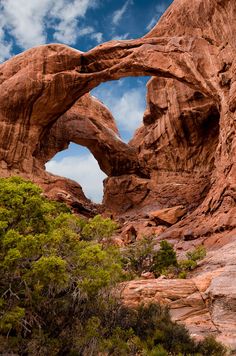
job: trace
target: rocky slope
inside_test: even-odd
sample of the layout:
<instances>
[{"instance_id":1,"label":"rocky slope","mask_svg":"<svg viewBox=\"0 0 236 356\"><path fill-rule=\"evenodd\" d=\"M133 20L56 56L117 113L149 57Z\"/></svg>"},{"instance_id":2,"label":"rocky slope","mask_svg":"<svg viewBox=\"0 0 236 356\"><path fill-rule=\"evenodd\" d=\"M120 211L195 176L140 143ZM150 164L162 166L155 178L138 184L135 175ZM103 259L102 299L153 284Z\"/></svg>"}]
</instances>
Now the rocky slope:
<instances>
[{"instance_id":1,"label":"rocky slope","mask_svg":"<svg viewBox=\"0 0 236 356\"><path fill-rule=\"evenodd\" d=\"M83 53L63 45L47 45L29 50L0 65L0 175L6 176L19 174L38 182L49 196L68 201L86 215L98 209L86 199L78 184L46 173L43 165L58 152L65 148L71 141L88 147L108 177L105 182L104 209L126 220L145 219L153 211L181 206L185 214L179 222L167 223L163 230L163 222L156 222L152 228L156 233L156 244L162 239L171 239L180 253L202 242L208 247L208 256L189 281L132 281L127 287L126 300L132 304L147 299L163 299L169 302L177 320L184 321L193 333L199 335L208 331L214 331L220 339L236 348L235 341L236 327L235 312L236 294L232 284L235 272L236 194L236 37L236 4L234 0L195 0L193 4L186 0L175 0L156 26L143 39L109 42ZM101 82L128 76L152 75L147 87L147 106L142 127L138 129L130 143L126 144L120 140L113 117L105 107L87 93Z\"/></svg>"}]
</instances>

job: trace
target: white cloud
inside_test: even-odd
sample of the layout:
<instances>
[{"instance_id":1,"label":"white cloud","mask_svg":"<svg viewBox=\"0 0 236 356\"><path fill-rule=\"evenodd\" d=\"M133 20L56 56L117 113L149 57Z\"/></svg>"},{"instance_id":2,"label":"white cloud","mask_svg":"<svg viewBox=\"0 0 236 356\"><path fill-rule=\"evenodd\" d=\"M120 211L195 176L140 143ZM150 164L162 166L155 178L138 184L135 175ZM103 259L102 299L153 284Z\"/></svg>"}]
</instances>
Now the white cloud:
<instances>
[{"instance_id":1,"label":"white cloud","mask_svg":"<svg viewBox=\"0 0 236 356\"><path fill-rule=\"evenodd\" d=\"M96 32L98 33L92 33L91 36L92 39L96 40L97 43L101 43L103 40L103 34L100 32Z\"/></svg>"},{"instance_id":2,"label":"white cloud","mask_svg":"<svg viewBox=\"0 0 236 356\"><path fill-rule=\"evenodd\" d=\"M119 123L122 129L127 131L132 132L140 126L142 122L143 114L145 109L143 106L143 96L142 92L137 89L133 89L123 94L121 98L117 102L113 103L113 113L115 117Z\"/></svg>"},{"instance_id":3,"label":"white cloud","mask_svg":"<svg viewBox=\"0 0 236 356\"><path fill-rule=\"evenodd\" d=\"M68 44L72 44L75 43L76 39L78 36L76 32L78 31L76 30L79 23L75 20L70 22L70 26L68 26L67 22L63 21L60 22L55 28L55 32L53 36L54 39L59 42L63 42Z\"/></svg>"},{"instance_id":4,"label":"white cloud","mask_svg":"<svg viewBox=\"0 0 236 356\"><path fill-rule=\"evenodd\" d=\"M130 89L123 93L117 88L122 87L122 80L117 85L108 89L100 87L96 88L92 93L104 102L106 106L110 109L115 119L121 135L125 141L129 140L133 135L135 130L142 124L143 114L145 110L145 88L140 88Z\"/></svg>"},{"instance_id":5,"label":"white cloud","mask_svg":"<svg viewBox=\"0 0 236 356\"><path fill-rule=\"evenodd\" d=\"M36 44L40 44L45 42L45 37L43 25L43 19L45 15L48 11L50 5L48 0L33 1L13 0L3 0L2 3L3 9L3 13L2 13L5 18L6 24L5 26L12 35L16 39L18 44L24 48L27 48Z\"/></svg>"},{"instance_id":6,"label":"white cloud","mask_svg":"<svg viewBox=\"0 0 236 356\"><path fill-rule=\"evenodd\" d=\"M156 5L155 10L155 14L150 21L146 27L147 30L149 31L155 26L159 19L166 10L166 4L163 2L159 3L161 4Z\"/></svg>"},{"instance_id":7,"label":"white cloud","mask_svg":"<svg viewBox=\"0 0 236 356\"><path fill-rule=\"evenodd\" d=\"M11 43L7 43L0 38L0 63L4 61L10 57L11 55L12 45Z\"/></svg>"},{"instance_id":8,"label":"white cloud","mask_svg":"<svg viewBox=\"0 0 236 356\"><path fill-rule=\"evenodd\" d=\"M154 16L151 20L146 27L146 29L150 31L156 24L157 22L157 16Z\"/></svg>"},{"instance_id":9,"label":"white cloud","mask_svg":"<svg viewBox=\"0 0 236 356\"><path fill-rule=\"evenodd\" d=\"M90 35L88 34L93 34L94 30L94 28L90 26L88 26L86 27L80 28L79 31L78 35L81 36Z\"/></svg>"},{"instance_id":10,"label":"white cloud","mask_svg":"<svg viewBox=\"0 0 236 356\"><path fill-rule=\"evenodd\" d=\"M0 3L0 63L11 56L12 44L11 42L7 42L5 37L5 33L4 28L6 24L5 19L2 13L2 6Z\"/></svg>"},{"instance_id":11,"label":"white cloud","mask_svg":"<svg viewBox=\"0 0 236 356\"><path fill-rule=\"evenodd\" d=\"M103 193L103 180L107 177L100 169L97 162L91 153L86 153L79 156L71 156L65 157L59 160L52 160L47 163L46 166L47 171L58 175L72 179L76 181L81 185L86 196L93 201L98 203L102 201Z\"/></svg>"},{"instance_id":12,"label":"white cloud","mask_svg":"<svg viewBox=\"0 0 236 356\"><path fill-rule=\"evenodd\" d=\"M126 33L122 35L117 35L112 38L112 40L125 40L129 37L129 33Z\"/></svg>"},{"instance_id":13,"label":"white cloud","mask_svg":"<svg viewBox=\"0 0 236 356\"><path fill-rule=\"evenodd\" d=\"M25 49L42 44L47 43L47 35L49 28L52 32L53 38L57 41L69 44L75 43L78 37L88 35L92 36L96 35L96 31L91 26L87 27L80 27L80 19L84 18L88 9L97 5L97 0L13 0L1 0L0 10L1 12L0 19L0 41L2 44L3 34L5 35L6 31L13 36L19 46Z\"/></svg>"},{"instance_id":14,"label":"white cloud","mask_svg":"<svg viewBox=\"0 0 236 356\"><path fill-rule=\"evenodd\" d=\"M112 18L112 22L114 25L118 25L118 24L121 20L127 9L129 5L133 4L133 1L131 0L127 0L122 7L114 12Z\"/></svg>"},{"instance_id":15,"label":"white cloud","mask_svg":"<svg viewBox=\"0 0 236 356\"><path fill-rule=\"evenodd\" d=\"M94 32L93 27L87 27L88 33L83 28L81 31L77 29L78 25L78 18L84 17L87 11L90 7L94 6L95 2L94 0L75 0L71 2L66 2L66 0L53 0L55 4L50 12L50 16L55 19L59 20L59 24L55 28L56 30L54 34L54 38L58 41L65 42L69 44L75 43L78 36L90 34Z\"/></svg>"}]
</instances>

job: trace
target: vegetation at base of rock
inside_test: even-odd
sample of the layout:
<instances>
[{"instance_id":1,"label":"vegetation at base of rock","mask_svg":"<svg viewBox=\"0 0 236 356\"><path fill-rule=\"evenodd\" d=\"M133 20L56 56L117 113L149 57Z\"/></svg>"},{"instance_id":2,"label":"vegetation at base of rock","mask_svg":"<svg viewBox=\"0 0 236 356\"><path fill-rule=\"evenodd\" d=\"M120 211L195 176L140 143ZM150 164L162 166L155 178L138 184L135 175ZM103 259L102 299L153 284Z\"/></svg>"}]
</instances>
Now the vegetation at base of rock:
<instances>
[{"instance_id":1,"label":"vegetation at base of rock","mask_svg":"<svg viewBox=\"0 0 236 356\"><path fill-rule=\"evenodd\" d=\"M136 241L136 243L124 248L122 251L122 259L123 265L126 271L130 273L131 277L136 275L140 276L143 271L149 270L152 263L153 257L153 244L151 239L147 238L144 237L142 240Z\"/></svg>"},{"instance_id":2,"label":"vegetation at base of rock","mask_svg":"<svg viewBox=\"0 0 236 356\"><path fill-rule=\"evenodd\" d=\"M170 267L176 267L178 266L176 254L171 244L164 240L160 242L160 249L154 254L153 259L152 271L156 274L163 274L164 271Z\"/></svg>"},{"instance_id":3,"label":"vegetation at base of rock","mask_svg":"<svg viewBox=\"0 0 236 356\"><path fill-rule=\"evenodd\" d=\"M41 190L33 184L20 178L0 179L0 354L35 355L96 355L100 354L113 355L225 355L223 346L210 339L198 344L193 341L184 327L172 322L168 310L158 305L141 306L136 310L129 309L121 303L116 285L124 279L121 257L118 249L96 242L108 238L116 226L112 221L99 217L86 221L71 214L67 207L61 204L47 201L43 196ZM157 258L157 265L163 267L162 260ZM168 251L170 246L163 244L163 251ZM175 261L173 252L170 261Z\"/></svg>"},{"instance_id":4,"label":"vegetation at base of rock","mask_svg":"<svg viewBox=\"0 0 236 356\"><path fill-rule=\"evenodd\" d=\"M193 270L197 267L197 263L206 256L206 250L204 246L200 245L201 246L198 246L192 251L187 252L186 255L187 259L183 260L180 260L178 265L180 270L179 275L178 273L179 278L186 278L187 274L188 271L192 271Z\"/></svg>"},{"instance_id":5,"label":"vegetation at base of rock","mask_svg":"<svg viewBox=\"0 0 236 356\"><path fill-rule=\"evenodd\" d=\"M186 278L188 272L193 270L197 267L197 263L206 256L206 252L205 247L201 245L195 248L194 250L187 252L185 260L177 260L176 252L171 244L165 240L160 242L160 248L156 251L154 248L152 238L144 238L124 249L122 253L123 257L123 262L125 270L130 273L131 277L140 276L144 272L153 272L154 276L158 277L161 275L166 275L170 278Z\"/></svg>"},{"instance_id":6,"label":"vegetation at base of rock","mask_svg":"<svg viewBox=\"0 0 236 356\"><path fill-rule=\"evenodd\" d=\"M91 219L90 218L88 223L83 226L83 228L81 232L81 238L82 238L89 241L90 240L95 240L99 242L103 241L101 240L106 240L110 238L114 232L118 227L117 223L110 219L111 218L107 218L105 219L100 216L102 215L98 215Z\"/></svg>"}]
</instances>

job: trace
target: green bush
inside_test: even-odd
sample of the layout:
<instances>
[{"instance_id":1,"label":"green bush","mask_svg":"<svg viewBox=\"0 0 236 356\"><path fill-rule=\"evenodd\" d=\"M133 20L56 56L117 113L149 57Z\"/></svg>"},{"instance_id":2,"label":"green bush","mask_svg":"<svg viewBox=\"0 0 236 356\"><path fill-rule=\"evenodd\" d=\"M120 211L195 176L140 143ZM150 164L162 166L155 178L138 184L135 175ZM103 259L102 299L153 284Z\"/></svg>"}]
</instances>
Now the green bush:
<instances>
[{"instance_id":1,"label":"green bush","mask_svg":"<svg viewBox=\"0 0 236 356\"><path fill-rule=\"evenodd\" d=\"M24 235L36 233L43 233L48 231L50 221L56 213L57 205L49 202L41 196L41 190L37 186L30 182L25 181L18 177L14 177L9 179L0 179L0 219L1 223L0 228L0 234L3 234L11 229L13 229Z\"/></svg>"},{"instance_id":2,"label":"green bush","mask_svg":"<svg viewBox=\"0 0 236 356\"><path fill-rule=\"evenodd\" d=\"M123 259L123 265L126 270L131 273L131 276L140 276L143 271L147 272L149 271L154 273L156 277L160 276L162 274L168 273L172 268L176 269L178 265L176 254L173 248L174 247L165 240L160 242L160 248L158 251L154 251L153 246L153 242L151 238L145 238L145 237L128 248L123 249L122 253Z\"/></svg>"},{"instance_id":3,"label":"green bush","mask_svg":"<svg viewBox=\"0 0 236 356\"><path fill-rule=\"evenodd\" d=\"M197 266L197 262L204 258L206 255L206 250L204 246L201 245L197 247L192 251L187 252L186 257L187 255L187 259L186 260L182 260L178 262L179 268L179 278L181 278L181 277L185 272L194 270Z\"/></svg>"},{"instance_id":4,"label":"green bush","mask_svg":"<svg viewBox=\"0 0 236 356\"><path fill-rule=\"evenodd\" d=\"M152 239L144 237L143 239L136 241L136 243L131 245L127 247L122 250L122 260L124 269L129 272L131 277L135 277L135 275L136 275L140 276L143 271L149 271L151 267L153 260L153 244Z\"/></svg>"},{"instance_id":5,"label":"green bush","mask_svg":"<svg viewBox=\"0 0 236 356\"><path fill-rule=\"evenodd\" d=\"M116 249L109 247L105 249L96 242L81 241L80 235L85 226L93 232L95 218L90 229L90 223L72 215L65 206L48 201L44 198L40 189L33 184L20 178L11 178L9 179L0 179L0 214L1 223L0 254L0 294L2 298L0 304L0 328L2 336L8 336L8 342L17 345L19 354L27 352L29 345L37 345L39 350L44 349L44 339L48 343L53 345L57 344L56 349L68 344L68 335L75 335L85 322L81 320L81 315L88 321L94 314L90 311L107 288L110 288L123 278L119 253ZM99 217L99 227L104 227L99 231L107 236L110 229L106 221L102 225L102 218ZM99 239L98 228L95 235Z\"/></svg>"},{"instance_id":6,"label":"green bush","mask_svg":"<svg viewBox=\"0 0 236 356\"><path fill-rule=\"evenodd\" d=\"M178 278L181 279L186 279L187 277L187 272L186 271L182 271L178 273Z\"/></svg>"},{"instance_id":7,"label":"green bush","mask_svg":"<svg viewBox=\"0 0 236 356\"><path fill-rule=\"evenodd\" d=\"M85 224L81 232L81 238L88 241L93 240L97 240L95 241L101 242L102 239L106 239L110 237L114 233L118 226L117 225L114 221L109 218L104 219L102 216L98 215L93 218L89 220L88 224Z\"/></svg>"},{"instance_id":8,"label":"green bush","mask_svg":"<svg viewBox=\"0 0 236 356\"><path fill-rule=\"evenodd\" d=\"M215 338L212 336L208 336L202 341L198 343L196 347L199 354L203 356L209 356L207 355L217 356L221 356L226 354L227 353L227 349L220 343L216 342Z\"/></svg>"},{"instance_id":9,"label":"green bush","mask_svg":"<svg viewBox=\"0 0 236 356\"><path fill-rule=\"evenodd\" d=\"M202 245L197 246L193 251L191 251L187 252L186 257L187 255L188 260L197 261L202 260L206 255L206 250L204 246Z\"/></svg>"},{"instance_id":10,"label":"green bush","mask_svg":"<svg viewBox=\"0 0 236 356\"><path fill-rule=\"evenodd\" d=\"M178 265L176 254L171 244L164 240L160 242L160 248L155 254L153 257L152 271L154 272L156 276L163 274L168 268L173 267L177 267Z\"/></svg>"},{"instance_id":11,"label":"green bush","mask_svg":"<svg viewBox=\"0 0 236 356\"><path fill-rule=\"evenodd\" d=\"M197 261L190 260L186 259L188 260L183 260L179 261L179 269L182 271L189 271L194 270L197 266Z\"/></svg>"},{"instance_id":12,"label":"green bush","mask_svg":"<svg viewBox=\"0 0 236 356\"><path fill-rule=\"evenodd\" d=\"M102 350L108 353L108 355L119 355L119 350L121 350L121 355L142 355L165 356L169 355L178 356L182 355L195 356L224 356L226 353L226 349L212 337L208 337L199 343L195 342L190 336L188 330L183 326L176 323L172 322L168 309L156 304L140 305L135 311L123 306L117 309L115 324L110 324L110 329L114 329L115 325L119 325L119 333L115 336L119 336L119 343L111 342L109 346ZM122 340L126 342L121 348ZM115 347L120 344L119 348ZM109 339L109 335L105 336Z\"/></svg>"}]
</instances>

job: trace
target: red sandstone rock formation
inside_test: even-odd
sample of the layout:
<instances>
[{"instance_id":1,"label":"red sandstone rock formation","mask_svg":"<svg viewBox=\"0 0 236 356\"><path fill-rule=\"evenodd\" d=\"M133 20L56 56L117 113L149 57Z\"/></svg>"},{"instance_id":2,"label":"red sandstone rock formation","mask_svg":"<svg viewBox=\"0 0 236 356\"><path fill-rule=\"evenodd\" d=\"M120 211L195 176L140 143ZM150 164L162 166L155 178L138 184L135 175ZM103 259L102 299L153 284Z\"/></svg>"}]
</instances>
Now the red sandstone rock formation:
<instances>
[{"instance_id":1,"label":"red sandstone rock formation","mask_svg":"<svg viewBox=\"0 0 236 356\"><path fill-rule=\"evenodd\" d=\"M52 158L57 153L68 147L71 142L87 147L97 160L102 170L109 176L114 176L129 172L135 174L139 168L136 148L126 144L120 139L116 125L113 117L106 107L95 98L87 94L82 97L49 128L44 133L34 153L36 164L40 163L42 169L44 169L44 164ZM142 171L145 171L144 166Z\"/></svg>"},{"instance_id":2,"label":"red sandstone rock formation","mask_svg":"<svg viewBox=\"0 0 236 356\"><path fill-rule=\"evenodd\" d=\"M198 0L191 4L186 0L176 0L154 28L144 39L167 41L162 49L156 43L155 47L159 54L153 52L154 45L149 44L144 52L150 55L148 60L144 54L143 62L147 61L148 68L150 61L157 67L166 60L168 74L161 68L162 73L158 73L156 78L152 78L148 84L147 101L147 109L144 116L144 124L136 133L130 144L134 147L138 147L139 156L150 169L151 179L132 178L132 184L130 176L111 177L106 184L105 203L114 209L113 200L119 201L118 191L122 192L121 205L145 213L151 210L183 205L188 209L189 216L171 229L164 235L178 238L185 235L191 227L195 238L222 230L233 230L236 225L236 168L235 161L236 149L235 126L236 111L235 102L236 42L234 34L236 27L235 17L236 13L236 3L229 0L218 1ZM128 187L127 205L124 201L123 189L125 179ZM114 196L113 186L118 195ZM135 201L131 199L134 191Z\"/></svg>"},{"instance_id":3,"label":"red sandstone rock formation","mask_svg":"<svg viewBox=\"0 0 236 356\"><path fill-rule=\"evenodd\" d=\"M132 296L128 292L127 301L139 302L151 288L151 296L174 301L173 310L178 310L176 319L186 322L196 335L211 330L215 331L221 339L236 347L235 292L232 282L235 273L234 244L236 221L236 59L236 2L232 0L175 0L172 5L152 31L143 38L130 41L113 41L99 46L85 54L62 45L49 45L31 49L11 59L0 66L0 174L4 176L20 174L41 184L49 196L71 201L74 206L84 207L87 212L95 208L85 198L79 185L48 174L44 170L44 164L57 152L65 148L71 141L87 146L98 160L100 166L108 175L105 185L104 207L114 213L129 217L142 216L154 210L183 205L187 212L186 217L163 232L157 239L170 238L174 241L179 251L188 249L193 243L185 240L198 239L212 250L212 257L207 257L196 276L185 284L179 281L153 282L145 279L140 290L132 289L132 284L140 282L131 282ZM85 94L102 82L127 76L149 75L153 76L148 85L147 104L143 125L128 145L119 139L113 118L104 106L96 100Z\"/></svg>"}]
</instances>

